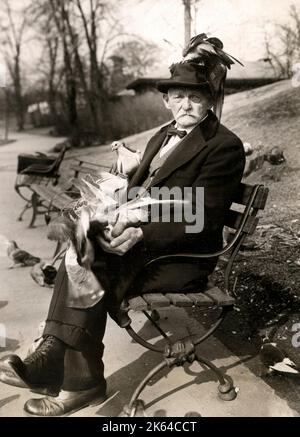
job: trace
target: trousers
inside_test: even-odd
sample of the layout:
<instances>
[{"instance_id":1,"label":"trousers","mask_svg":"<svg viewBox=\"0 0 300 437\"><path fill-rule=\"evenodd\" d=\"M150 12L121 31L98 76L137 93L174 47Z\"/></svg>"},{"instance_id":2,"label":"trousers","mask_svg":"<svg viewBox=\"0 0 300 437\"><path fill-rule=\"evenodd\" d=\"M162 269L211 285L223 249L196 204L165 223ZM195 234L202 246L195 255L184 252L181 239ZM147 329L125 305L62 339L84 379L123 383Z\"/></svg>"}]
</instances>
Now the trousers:
<instances>
[{"instance_id":1,"label":"trousers","mask_svg":"<svg viewBox=\"0 0 300 437\"><path fill-rule=\"evenodd\" d=\"M216 262L202 263L180 263L164 264L152 267L144 272L142 277L138 278L138 274L149 259L149 255L137 245L122 257L114 254L110 254L98 249L93 267L93 271L107 291L102 300L90 308L80 309L67 306L66 299L69 284L64 260L62 261L58 271L44 331L44 335L52 335L59 339L67 345L67 349L65 357L65 373L63 389L68 390L84 390L105 382L104 377L104 365L102 360L104 348L103 342L108 312L113 318L125 295L137 295L149 291L153 292L176 291L180 292L206 286L207 276L213 269Z\"/></svg>"}]
</instances>

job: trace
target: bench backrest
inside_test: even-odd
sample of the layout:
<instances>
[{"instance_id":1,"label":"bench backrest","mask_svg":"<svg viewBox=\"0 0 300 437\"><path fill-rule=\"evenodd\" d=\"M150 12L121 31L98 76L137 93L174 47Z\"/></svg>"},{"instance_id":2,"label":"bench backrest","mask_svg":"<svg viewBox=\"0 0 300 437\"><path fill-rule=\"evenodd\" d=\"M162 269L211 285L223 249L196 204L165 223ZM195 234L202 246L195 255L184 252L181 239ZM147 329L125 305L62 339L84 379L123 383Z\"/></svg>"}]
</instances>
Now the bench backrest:
<instances>
[{"instance_id":1,"label":"bench backrest","mask_svg":"<svg viewBox=\"0 0 300 437\"><path fill-rule=\"evenodd\" d=\"M231 207L226 216L225 222L225 226L235 230L234 235L232 239L223 250L226 252L232 249L232 251L227 263L225 271L225 287L228 292L229 289L229 277L231 273L233 263L240 248L247 235L253 234L258 224L259 218L257 216L258 212L264 210L268 196L269 189L262 185L256 185L252 186L247 184L241 183L239 187Z\"/></svg>"}]
</instances>

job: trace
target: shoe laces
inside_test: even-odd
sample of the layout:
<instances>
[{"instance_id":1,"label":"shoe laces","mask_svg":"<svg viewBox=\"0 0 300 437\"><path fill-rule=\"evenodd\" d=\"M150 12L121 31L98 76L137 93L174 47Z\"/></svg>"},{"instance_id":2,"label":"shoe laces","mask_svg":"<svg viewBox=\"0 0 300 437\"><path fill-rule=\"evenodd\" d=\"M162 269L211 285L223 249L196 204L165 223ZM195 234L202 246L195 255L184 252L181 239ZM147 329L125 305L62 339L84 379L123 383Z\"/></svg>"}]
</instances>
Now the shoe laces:
<instances>
[{"instance_id":1,"label":"shoe laces","mask_svg":"<svg viewBox=\"0 0 300 437\"><path fill-rule=\"evenodd\" d=\"M51 336L49 336L45 338L45 339L32 354L29 355L24 361L25 364L30 364L37 361L38 360L42 364L44 361L55 342L55 338Z\"/></svg>"}]
</instances>

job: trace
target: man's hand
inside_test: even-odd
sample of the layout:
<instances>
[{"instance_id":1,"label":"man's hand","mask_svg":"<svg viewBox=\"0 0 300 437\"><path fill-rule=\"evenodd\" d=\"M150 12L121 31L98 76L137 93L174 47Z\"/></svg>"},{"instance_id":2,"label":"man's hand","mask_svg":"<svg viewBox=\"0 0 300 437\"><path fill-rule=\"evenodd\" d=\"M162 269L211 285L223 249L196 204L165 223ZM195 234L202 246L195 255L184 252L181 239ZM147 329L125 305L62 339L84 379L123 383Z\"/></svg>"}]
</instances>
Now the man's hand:
<instances>
[{"instance_id":1,"label":"man's hand","mask_svg":"<svg viewBox=\"0 0 300 437\"><path fill-rule=\"evenodd\" d=\"M110 241L99 235L97 238L98 243L99 243L103 250L107 252L116 254L120 256L124 255L128 251L137 243L143 239L143 233L141 228L135 227L128 227L124 231L114 238L113 233L112 234Z\"/></svg>"}]
</instances>

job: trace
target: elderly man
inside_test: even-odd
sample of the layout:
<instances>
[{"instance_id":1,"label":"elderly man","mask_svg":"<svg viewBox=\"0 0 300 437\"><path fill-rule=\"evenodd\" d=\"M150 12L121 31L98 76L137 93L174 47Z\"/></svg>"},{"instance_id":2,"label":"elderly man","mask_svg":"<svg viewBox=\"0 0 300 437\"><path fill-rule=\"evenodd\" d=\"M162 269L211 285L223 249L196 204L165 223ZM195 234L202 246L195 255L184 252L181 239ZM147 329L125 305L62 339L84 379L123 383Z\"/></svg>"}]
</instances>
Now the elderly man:
<instances>
[{"instance_id":1,"label":"elderly man","mask_svg":"<svg viewBox=\"0 0 300 437\"><path fill-rule=\"evenodd\" d=\"M85 308L75 308L67 304L69 281L63 261L59 270L41 344L32 354L23 361L16 355L10 355L2 365L1 380L7 383L27 387L47 396L41 399L29 399L23 407L28 414L44 416L64 414L99 400L105 400L106 386L102 359L103 349L102 339L105 331L107 311L123 327L127 322L118 317L118 308L125 294L132 292L182 290L186 291L205 286L208 276L213 270L217 260L202 260L197 263L178 262L162 264L149 271L137 285L134 280L140 270L151 258L168 253L185 252L212 252L221 248L224 218L242 177L245 160L242 142L237 136L221 124L211 108L216 108L222 99L221 89L225 80L224 68L220 70L223 74L219 82L216 72L223 60L213 55L213 64L210 55L205 55L199 63L199 56L171 66L171 78L158 83L158 89L162 92L165 105L172 113L174 121L161 129L150 139L141 162L129 182L129 188L140 187L151 192L152 187L180 188L183 192L186 187L192 190L192 201L194 209L198 206L196 188L204 187L204 226L201 232L187 232L187 223L184 218L180 221L171 218L169 222L156 220L137 224L119 220L115 224L109 239L102 234L91 236L97 254L92 268L107 292L103 299Z\"/></svg>"}]
</instances>

